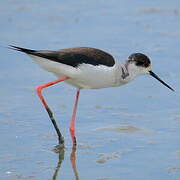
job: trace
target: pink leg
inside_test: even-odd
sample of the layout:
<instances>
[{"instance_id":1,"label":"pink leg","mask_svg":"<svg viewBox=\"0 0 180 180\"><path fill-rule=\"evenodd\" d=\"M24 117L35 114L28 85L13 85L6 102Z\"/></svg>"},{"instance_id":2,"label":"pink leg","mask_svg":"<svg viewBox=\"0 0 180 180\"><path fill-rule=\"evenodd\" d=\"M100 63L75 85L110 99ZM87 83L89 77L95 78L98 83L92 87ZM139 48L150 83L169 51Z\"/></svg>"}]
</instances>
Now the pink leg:
<instances>
[{"instance_id":1,"label":"pink leg","mask_svg":"<svg viewBox=\"0 0 180 180\"><path fill-rule=\"evenodd\" d=\"M73 110L72 118L70 124L70 128L69 128L73 143L73 146L76 146L76 142L75 131L75 123L77 108L78 102L80 91L78 88L76 95L75 102Z\"/></svg>"},{"instance_id":2,"label":"pink leg","mask_svg":"<svg viewBox=\"0 0 180 180\"><path fill-rule=\"evenodd\" d=\"M55 84L66 80L70 78L67 77L63 77L59 79L45 84L40 85L36 87L36 91L42 103L47 111L49 116L58 136L60 146L61 145L65 144L64 143L64 139L59 129L55 120L53 116L53 114L45 100L42 94L42 89L50 86Z\"/></svg>"}]
</instances>

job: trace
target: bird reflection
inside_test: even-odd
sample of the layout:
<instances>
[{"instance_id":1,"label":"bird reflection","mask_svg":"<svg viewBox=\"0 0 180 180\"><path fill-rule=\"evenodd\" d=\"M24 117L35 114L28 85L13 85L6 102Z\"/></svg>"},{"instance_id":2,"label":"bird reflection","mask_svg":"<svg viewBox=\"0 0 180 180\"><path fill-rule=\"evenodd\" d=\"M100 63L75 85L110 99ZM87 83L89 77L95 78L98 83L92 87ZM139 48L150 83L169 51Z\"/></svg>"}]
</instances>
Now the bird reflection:
<instances>
[{"instance_id":1,"label":"bird reflection","mask_svg":"<svg viewBox=\"0 0 180 180\"><path fill-rule=\"evenodd\" d=\"M64 148L61 148L61 149L57 147L54 148L56 149L52 150L57 153L58 153L58 161L57 165L55 169L55 171L53 175L52 180L57 180L58 174L62 163L64 159L64 155L65 153Z\"/></svg>"},{"instance_id":2,"label":"bird reflection","mask_svg":"<svg viewBox=\"0 0 180 180\"><path fill-rule=\"evenodd\" d=\"M74 146L73 145L71 154L70 158L73 171L74 175L76 180L79 180L79 177L76 165L76 146Z\"/></svg>"},{"instance_id":3,"label":"bird reflection","mask_svg":"<svg viewBox=\"0 0 180 180\"><path fill-rule=\"evenodd\" d=\"M52 180L58 180L57 177L58 179L60 169L64 159L65 152L64 148L59 148L58 146L54 148L53 151L58 154L58 161L57 165L55 169L55 171L52 177ZM76 150L77 150L76 146L73 146L71 152L70 158L71 164L73 171L73 175L74 173L75 180L79 180L79 177L76 165Z\"/></svg>"}]
</instances>

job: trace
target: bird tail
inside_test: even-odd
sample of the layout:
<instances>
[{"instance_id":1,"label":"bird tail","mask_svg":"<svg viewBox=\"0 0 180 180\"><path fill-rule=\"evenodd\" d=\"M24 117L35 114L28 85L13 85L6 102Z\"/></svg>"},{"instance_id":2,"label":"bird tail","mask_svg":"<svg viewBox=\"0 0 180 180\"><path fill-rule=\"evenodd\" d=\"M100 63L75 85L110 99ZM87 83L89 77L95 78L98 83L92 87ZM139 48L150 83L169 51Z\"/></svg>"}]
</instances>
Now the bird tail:
<instances>
[{"instance_id":1,"label":"bird tail","mask_svg":"<svg viewBox=\"0 0 180 180\"><path fill-rule=\"evenodd\" d=\"M29 54L32 54L36 51L34 50L28 49L16 46L12 45L9 45L8 48L14 50L22 52Z\"/></svg>"}]
</instances>

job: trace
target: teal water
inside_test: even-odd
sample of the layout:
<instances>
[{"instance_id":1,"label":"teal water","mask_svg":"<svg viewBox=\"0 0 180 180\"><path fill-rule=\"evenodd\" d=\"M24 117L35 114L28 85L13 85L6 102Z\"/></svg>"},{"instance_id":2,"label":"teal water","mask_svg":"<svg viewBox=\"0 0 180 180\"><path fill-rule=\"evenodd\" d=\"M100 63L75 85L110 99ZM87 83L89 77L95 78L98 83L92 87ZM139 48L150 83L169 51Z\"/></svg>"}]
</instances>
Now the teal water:
<instances>
[{"instance_id":1,"label":"teal water","mask_svg":"<svg viewBox=\"0 0 180 180\"><path fill-rule=\"evenodd\" d=\"M86 180L149 180L153 179L178 180L180 176L180 105L179 101L180 77L179 69L180 65L179 39L180 35L180 4L179 0L169 1L158 0L154 1L145 1L115 0L107 1L103 0L53 1L40 0L38 1L2 0L0 7L0 50L1 54L0 79L1 84L0 93L0 179L5 180L27 179L40 180L71 180L75 179ZM174 93L149 76L143 76L138 78L133 82L123 87L98 90L82 90L77 117L77 134L78 146L75 153L71 148L71 140L68 128L76 89L63 83L45 90L44 94L48 103L53 110L66 142L65 151L58 154L51 151L57 143L57 137L47 115L33 89L38 85L56 79L53 75L42 70L25 55L3 47L9 44L36 49L58 49L77 46L87 46L99 48L109 52L118 60L122 61L133 52L141 52L146 54L151 58L153 65L153 71L176 90Z\"/></svg>"}]
</instances>

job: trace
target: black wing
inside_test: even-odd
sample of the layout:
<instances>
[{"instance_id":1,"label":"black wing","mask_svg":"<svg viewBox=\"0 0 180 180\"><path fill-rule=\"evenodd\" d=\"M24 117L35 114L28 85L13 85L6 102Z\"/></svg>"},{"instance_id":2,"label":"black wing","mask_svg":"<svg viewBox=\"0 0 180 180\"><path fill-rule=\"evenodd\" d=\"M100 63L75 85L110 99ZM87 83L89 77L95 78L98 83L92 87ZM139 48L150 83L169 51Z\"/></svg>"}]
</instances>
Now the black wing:
<instances>
[{"instance_id":1,"label":"black wing","mask_svg":"<svg viewBox=\"0 0 180 180\"><path fill-rule=\"evenodd\" d=\"M49 60L61 63L75 67L76 67L79 65L84 63L94 65L103 65L111 67L112 66L116 63L115 62L114 57L109 54L101 50L93 48L85 47L81 47L69 48L55 51L49 50L38 50L40 51L35 50L27 49L15 46L10 46L10 48L15 50L19 51L32 55L48 59Z\"/></svg>"}]
</instances>

